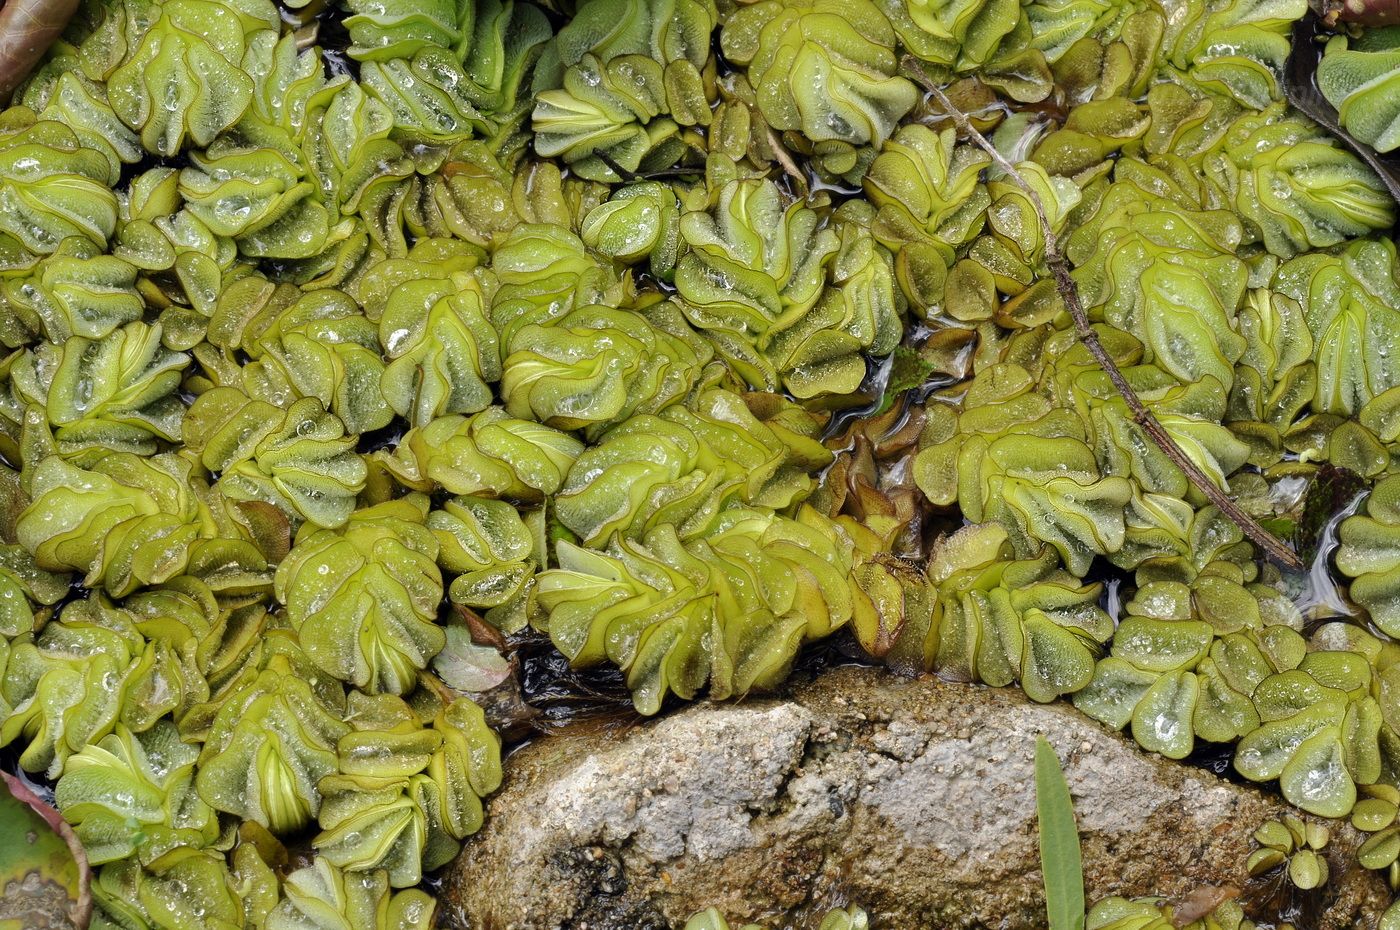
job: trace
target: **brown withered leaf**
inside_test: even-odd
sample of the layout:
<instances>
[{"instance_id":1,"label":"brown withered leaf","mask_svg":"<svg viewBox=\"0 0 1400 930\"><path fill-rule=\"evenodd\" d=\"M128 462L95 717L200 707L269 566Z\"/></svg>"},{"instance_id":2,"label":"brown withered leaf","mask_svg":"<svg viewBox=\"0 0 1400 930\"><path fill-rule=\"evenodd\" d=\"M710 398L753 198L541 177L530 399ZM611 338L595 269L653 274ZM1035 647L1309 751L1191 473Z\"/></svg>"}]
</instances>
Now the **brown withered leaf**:
<instances>
[{"instance_id":1,"label":"brown withered leaf","mask_svg":"<svg viewBox=\"0 0 1400 930\"><path fill-rule=\"evenodd\" d=\"M481 617L477 612L466 606L454 604L453 609L463 621L469 632L473 643L482 646L489 646L503 653L507 651L507 641L501 631Z\"/></svg>"},{"instance_id":2,"label":"brown withered leaf","mask_svg":"<svg viewBox=\"0 0 1400 930\"><path fill-rule=\"evenodd\" d=\"M814 503L830 516L847 515L858 521L885 539L898 556L917 559L922 557L922 499L913 482L912 465L924 419L923 408L900 400L882 413L852 422L839 434L828 441L828 446L837 452L836 460L824 475Z\"/></svg>"},{"instance_id":3,"label":"brown withered leaf","mask_svg":"<svg viewBox=\"0 0 1400 930\"><path fill-rule=\"evenodd\" d=\"M78 0L8 0L0 10L0 103L7 102L15 88L25 79L56 38L61 34L78 7Z\"/></svg>"},{"instance_id":4,"label":"brown withered leaf","mask_svg":"<svg viewBox=\"0 0 1400 930\"><path fill-rule=\"evenodd\" d=\"M72 829L52 806L44 802L20 779L0 771L0 836L0 887L7 889L0 901L0 928L18 930L82 930L88 926L93 908L90 892L91 872L85 853Z\"/></svg>"}]
</instances>

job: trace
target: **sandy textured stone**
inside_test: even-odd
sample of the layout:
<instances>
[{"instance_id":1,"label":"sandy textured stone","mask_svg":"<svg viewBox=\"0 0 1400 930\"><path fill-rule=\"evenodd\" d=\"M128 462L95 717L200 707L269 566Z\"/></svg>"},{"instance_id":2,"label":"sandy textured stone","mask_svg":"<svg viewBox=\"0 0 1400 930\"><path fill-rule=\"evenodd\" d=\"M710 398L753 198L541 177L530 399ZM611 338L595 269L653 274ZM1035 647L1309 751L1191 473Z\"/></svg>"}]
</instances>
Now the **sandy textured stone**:
<instances>
[{"instance_id":1,"label":"sandy textured stone","mask_svg":"<svg viewBox=\"0 0 1400 930\"><path fill-rule=\"evenodd\" d=\"M698 705L627 730L583 730L542 739L510 757L506 787L490 802L488 823L451 870L444 889L448 927L477 930L665 930L704 906L717 905L733 919L802 928L827 907L852 900L866 906L879 930L967 929L1038 930L1044 923L1034 816L1032 761L1035 735L1045 733L1064 761L1081 828L1089 897L1154 894L1176 898L1236 887L1259 916L1278 916L1276 885L1248 882L1244 867L1254 827L1287 809L1275 795L1143 752L1065 705L1036 705L1017 692L895 677L879 670L845 667L794 689L790 698ZM1377 877L1354 864L1355 831L1338 825L1330 848L1333 878L1324 890L1281 902L1301 910L1314 930L1373 926L1389 895Z\"/></svg>"}]
</instances>

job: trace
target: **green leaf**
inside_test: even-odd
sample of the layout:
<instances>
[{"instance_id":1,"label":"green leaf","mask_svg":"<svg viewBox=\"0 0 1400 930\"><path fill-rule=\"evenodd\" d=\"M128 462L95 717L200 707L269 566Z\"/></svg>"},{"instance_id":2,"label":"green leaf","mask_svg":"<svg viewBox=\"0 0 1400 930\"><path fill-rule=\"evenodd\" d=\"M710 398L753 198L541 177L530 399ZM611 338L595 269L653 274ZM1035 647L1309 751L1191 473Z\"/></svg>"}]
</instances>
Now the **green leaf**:
<instances>
[{"instance_id":1,"label":"green leaf","mask_svg":"<svg viewBox=\"0 0 1400 930\"><path fill-rule=\"evenodd\" d=\"M446 630L446 647L433 659L432 668L449 687L465 692L483 692L489 690L507 679L511 673L509 661L496 649L488 645L479 645L473 642L467 628L460 626L448 626Z\"/></svg>"},{"instance_id":2,"label":"green leaf","mask_svg":"<svg viewBox=\"0 0 1400 930\"><path fill-rule=\"evenodd\" d=\"M1400 930L1400 899L1391 904L1383 914L1378 925L1378 930Z\"/></svg>"},{"instance_id":3,"label":"green leaf","mask_svg":"<svg viewBox=\"0 0 1400 930\"><path fill-rule=\"evenodd\" d=\"M1047 917L1049 930L1082 930L1085 924L1085 909L1081 852L1070 792L1057 756L1044 736L1037 738L1035 757L1036 800L1040 837L1041 864L1046 894Z\"/></svg>"},{"instance_id":4,"label":"green leaf","mask_svg":"<svg viewBox=\"0 0 1400 930\"><path fill-rule=\"evenodd\" d=\"M903 392L921 386L933 372L935 367L933 363L927 360L916 350L901 344L894 350L892 365L885 393L874 416L887 412Z\"/></svg>"}]
</instances>

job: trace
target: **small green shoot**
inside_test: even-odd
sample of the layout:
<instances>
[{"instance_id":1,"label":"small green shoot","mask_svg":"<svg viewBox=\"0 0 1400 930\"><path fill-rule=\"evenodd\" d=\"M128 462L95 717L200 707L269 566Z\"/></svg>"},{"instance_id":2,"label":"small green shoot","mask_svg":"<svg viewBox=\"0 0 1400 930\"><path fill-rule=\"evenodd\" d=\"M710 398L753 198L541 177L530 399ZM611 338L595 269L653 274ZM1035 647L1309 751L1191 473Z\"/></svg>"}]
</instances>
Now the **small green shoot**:
<instances>
[{"instance_id":1,"label":"small green shoot","mask_svg":"<svg viewBox=\"0 0 1400 930\"><path fill-rule=\"evenodd\" d=\"M888 411L903 392L923 385L934 371L935 366L923 358L918 351L901 344L894 351L891 369L885 391L880 404L874 415L878 416Z\"/></svg>"},{"instance_id":2,"label":"small green shoot","mask_svg":"<svg viewBox=\"0 0 1400 930\"><path fill-rule=\"evenodd\" d=\"M1060 762L1053 749L1043 736L1038 736L1035 755L1035 780L1041 866L1045 890L1048 925L1049 930L1084 930L1086 920L1084 886L1081 851L1071 796Z\"/></svg>"}]
</instances>

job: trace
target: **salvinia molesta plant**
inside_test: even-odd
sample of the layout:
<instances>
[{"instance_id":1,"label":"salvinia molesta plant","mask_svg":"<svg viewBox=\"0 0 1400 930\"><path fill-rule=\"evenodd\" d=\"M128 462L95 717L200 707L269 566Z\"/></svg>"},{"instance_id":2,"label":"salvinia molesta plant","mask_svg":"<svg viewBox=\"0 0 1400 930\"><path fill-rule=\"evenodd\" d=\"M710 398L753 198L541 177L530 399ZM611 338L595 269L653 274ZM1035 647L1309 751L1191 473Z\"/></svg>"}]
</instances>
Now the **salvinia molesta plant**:
<instances>
[{"instance_id":1,"label":"salvinia molesta plant","mask_svg":"<svg viewBox=\"0 0 1400 930\"><path fill-rule=\"evenodd\" d=\"M827 637L890 667L1062 701L1166 758L1232 745L1234 768L1315 818L1349 817L1370 834L1360 860L1397 884L1400 655L1400 278L1390 186L1363 154L1395 148L1396 28L1351 27L1328 42L1316 78L1349 142L1286 102L1290 30L1307 5L1220 0L810 0L342 0L82 0L71 23L14 86L0 125L0 743L21 768L46 778L93 864L97 926L139 930L427 930L437 904L419 885L482 826L502 775L501 711L524 639L574 666L618 673L639 713L778 689L805 645ZM1088 910L1072 892L1071 820L1045 803L1052 927L1163 928L1173 917L1161 901L1111 899ZM1319 886L1323 827L1262 827L1253 869ZM1296 606L1298 550L1333 552L1351 617L1319 622ZM880 919L850 906L813 930L862 930ZM1199 926L1239 930L1243 917L1225 907ZM690 930L729 926L706 910Z\"/></svg>"}]
</instances>

